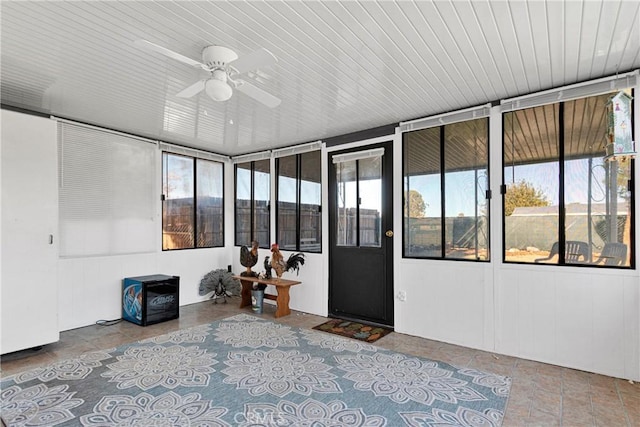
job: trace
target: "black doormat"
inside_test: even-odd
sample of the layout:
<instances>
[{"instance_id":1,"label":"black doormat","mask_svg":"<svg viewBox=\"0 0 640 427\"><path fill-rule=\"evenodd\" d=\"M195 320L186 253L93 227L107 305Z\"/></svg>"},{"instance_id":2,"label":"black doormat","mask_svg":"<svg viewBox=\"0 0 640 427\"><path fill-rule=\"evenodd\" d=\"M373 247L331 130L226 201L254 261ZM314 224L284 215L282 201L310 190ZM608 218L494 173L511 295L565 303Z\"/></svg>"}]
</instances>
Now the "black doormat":
<instances>
[{"instance_id":1,"label":"black doormat","mask_svg":"<svg viewBox=\"0 0 640 427\"><path fill-rule=\"evenodd\" d=\"M368 342L374 342L393 331L392 329L377 326L373 326L355 322L347 321L339 319L332 319L324 323L313 327L313 329L335 334Z\"/></svg>"}]
</instances>

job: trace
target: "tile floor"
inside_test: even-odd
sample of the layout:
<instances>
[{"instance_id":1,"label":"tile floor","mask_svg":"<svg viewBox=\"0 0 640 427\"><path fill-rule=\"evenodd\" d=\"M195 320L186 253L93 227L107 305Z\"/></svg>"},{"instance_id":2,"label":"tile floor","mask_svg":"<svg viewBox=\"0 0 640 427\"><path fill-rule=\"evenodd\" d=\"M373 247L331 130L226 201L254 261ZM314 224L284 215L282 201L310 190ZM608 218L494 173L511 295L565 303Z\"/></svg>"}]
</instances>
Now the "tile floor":
<instances>
[{"instance_id":1,"label":"tile floor","mask_svg":"<svg viewBox=\"0 0 640 427\"><path fill-rule=\"evenodd\" d=\"M629 381L486 352L392 332L375 344L393 350L463 366L468 366L512 377L513 381L503 426L568 426L572 427L595 426L615 427L620 426L640 426L640 384L633 384ZM112 347L183 328L211 322L240 312L251 313L250 308L239 309L235 298L226 304L213 304L209 301L181 307L179 319L145 327L141 327L124 321L112 326L91 326L62 332L59 342L45 346L39 351L29 350L4 355L0 359L1 375L5 376L57 360L69 358L87 351ZM310 328L327 320L322 317L293 311L291 315L277 319L272 318L276 308L266 304L262 317L295 327Z\"/></svg>"}]
</instances>

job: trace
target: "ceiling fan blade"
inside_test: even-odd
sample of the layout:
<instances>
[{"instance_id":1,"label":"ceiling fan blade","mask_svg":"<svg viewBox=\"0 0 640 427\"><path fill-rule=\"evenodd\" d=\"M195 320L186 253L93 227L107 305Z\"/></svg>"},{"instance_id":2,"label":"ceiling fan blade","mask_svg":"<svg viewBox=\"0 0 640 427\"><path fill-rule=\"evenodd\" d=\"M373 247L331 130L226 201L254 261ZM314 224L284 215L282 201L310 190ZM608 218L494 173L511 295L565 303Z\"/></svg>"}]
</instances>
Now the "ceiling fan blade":
<instances>
[{"instance_id":1,"label":"ceiling fan blade","mask_svg":"<svg viewBox=\"0 0 640 427\"><path fill-rule=\"evenodd\" d=\"M184 89L176 95L177 97L184 98L189 98L197 94L203 90L204 90L206 80L201 80Z\"/></svg>"},{"instance_id":2,"label":"ceiling fan blade","mask_svg":"<svg viewBox=\"0 0 640 427\"><path fill-rule=\"evenodd\" d=\"M241 92L251 97L265 105L271 108L274 108L280 105L281 101L282 100L269 93L248 82L241 80L236 81L237 84L236 89Z\"/></svg>"},{"instance_id":3,"label":"ceiling fan blade","mask_svg":"<svg viewBox=\"0 0 640 427\"><path fill-rule=\"evenodd\" d=\"M168 57L179 61L195 67L200 67L203 65L201 63L192 59L170 50L166 48L153 43L146 40L141 39L133 42L139 47L157 52L162 54Z\"/></svg>"},{"instance_id":4,"label":"ceiling fan blade","mask_svg":"<svg viewBox=\"0 0 640 427\"><path fill-rule=\"evenodd\" d=\"M277 63L277 59L269 50L262 48L246 55L242 56L228 64L231 67L239 74L254 70L259 67L265 67Z\"/></svg>"}]
</instances>

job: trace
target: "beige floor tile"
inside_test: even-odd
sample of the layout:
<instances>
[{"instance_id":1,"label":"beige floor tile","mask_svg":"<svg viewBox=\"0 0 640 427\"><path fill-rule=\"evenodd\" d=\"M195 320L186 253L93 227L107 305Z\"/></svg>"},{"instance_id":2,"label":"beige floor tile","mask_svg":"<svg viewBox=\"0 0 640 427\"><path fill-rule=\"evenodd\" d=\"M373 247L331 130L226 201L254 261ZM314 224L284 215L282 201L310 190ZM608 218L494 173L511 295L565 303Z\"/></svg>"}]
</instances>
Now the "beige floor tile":
<instances>
[{"instance_id":1,"label":"beige floor tile","mask_svg":"<svg viewBox=\"0 0 640 427\"><path fill-rule=\"evenodd\" d=\"M522 425L526 426L545 427L551 427L560 426L560 420L559 416L551 414L542 411L536 408L533 408L528 419L525 419Z\"/></svg>"},{"instance_id":2,"label":"beige floor tile","mask_svg":"<svg viewBox=\"0 0 640 427\"><path fill-rule=\"evenodd\" d=\"M544 390L551 393L561 393L563 388L562 378L557 376L553 376L539 372L534 381L537 388Z\"/></svg>"}]
</instances>

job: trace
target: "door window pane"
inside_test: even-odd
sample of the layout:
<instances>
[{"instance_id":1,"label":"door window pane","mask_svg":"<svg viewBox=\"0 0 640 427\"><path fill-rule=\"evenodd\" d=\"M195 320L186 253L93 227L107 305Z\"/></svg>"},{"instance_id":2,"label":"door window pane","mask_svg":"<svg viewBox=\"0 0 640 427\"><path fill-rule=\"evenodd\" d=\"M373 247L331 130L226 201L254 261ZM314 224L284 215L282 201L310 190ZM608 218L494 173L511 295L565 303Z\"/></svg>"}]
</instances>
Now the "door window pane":
<instances>
[{"instance_id":1,"label":"door window pane","mask_svg":"<svg viewBox=\"0 0 640 427\"><path fill-rule=\"evenodd\" d=\"M336 164L337 208L337 229L336 246L357 246L357 223L356 219L357 205L356 165L356 160L341 162Z\"/></svg>"},{"instance_id":2,"label":"door window pane","mask_svg":"<svg viewBox=\"0 0 640 427\"><path fill-rule=\"evenodd\" d=\"M163 192L164 196L163 209L163 250L194 248L194 163L193 158L167 153L163 153Z\"/></svg>"},{"instance_id":3,"label":"door window pane","mask_svg":"<svg viewBox=\"0 0 640 427\"><path fill-rule=\"evenodd\" d=\"M382 178L382 157L373 157L371 158L358 160L358 178L359 214L360 246L381 247Z\"/></svg>"}]
</instances>

